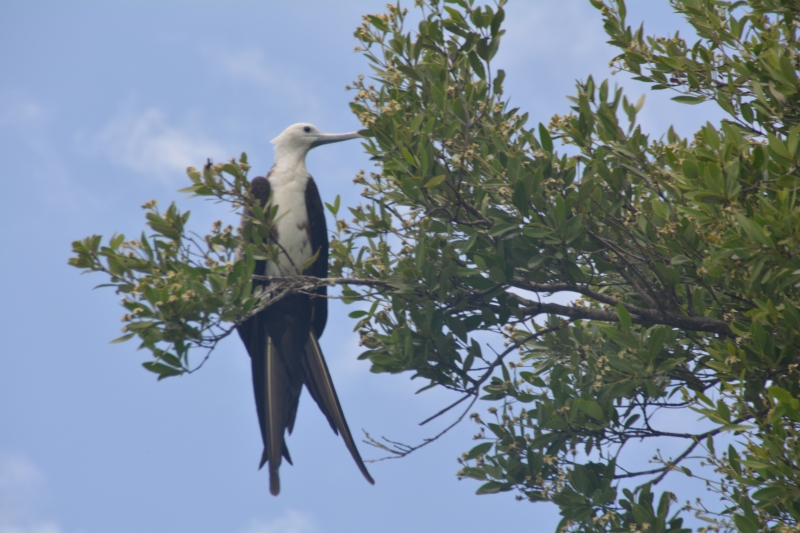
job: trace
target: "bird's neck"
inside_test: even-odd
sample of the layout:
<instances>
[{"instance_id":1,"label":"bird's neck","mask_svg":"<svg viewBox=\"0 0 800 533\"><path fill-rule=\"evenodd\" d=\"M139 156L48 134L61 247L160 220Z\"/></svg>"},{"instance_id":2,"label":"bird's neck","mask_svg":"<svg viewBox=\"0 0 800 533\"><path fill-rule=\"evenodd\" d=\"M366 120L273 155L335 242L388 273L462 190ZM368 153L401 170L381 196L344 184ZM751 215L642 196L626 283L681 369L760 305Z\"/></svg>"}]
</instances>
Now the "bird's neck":
<instances>
[{"instance_id":1,"label":"bird's neck","mask_svg":"<svg viewBox=\"0 0 800 533\"><path fill-rule=\"evenodd\" d=\"M276 146L275 151L274 170L283 174L298 175L308 175L305 160L308 150L294 150Z\"/></svg>"}]
</instances>

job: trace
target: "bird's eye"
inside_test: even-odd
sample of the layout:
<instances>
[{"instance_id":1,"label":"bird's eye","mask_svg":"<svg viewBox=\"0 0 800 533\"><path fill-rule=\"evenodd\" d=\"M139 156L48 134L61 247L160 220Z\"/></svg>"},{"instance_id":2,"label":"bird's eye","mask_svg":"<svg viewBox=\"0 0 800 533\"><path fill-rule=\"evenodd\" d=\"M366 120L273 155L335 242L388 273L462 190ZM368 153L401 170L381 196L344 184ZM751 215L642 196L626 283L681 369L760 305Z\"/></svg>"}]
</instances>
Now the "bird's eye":
<instances>
[{"instance_id":1,"label":"bird's eye","mask_svg":"<svg viewBox=\"0 0 800 533\"><path fill-rule=\"evenodd\" d=\"M303 128L304 132L309 133L311 130L312 129L308 126L306 126Z\"/></svg>"}]
</instances>

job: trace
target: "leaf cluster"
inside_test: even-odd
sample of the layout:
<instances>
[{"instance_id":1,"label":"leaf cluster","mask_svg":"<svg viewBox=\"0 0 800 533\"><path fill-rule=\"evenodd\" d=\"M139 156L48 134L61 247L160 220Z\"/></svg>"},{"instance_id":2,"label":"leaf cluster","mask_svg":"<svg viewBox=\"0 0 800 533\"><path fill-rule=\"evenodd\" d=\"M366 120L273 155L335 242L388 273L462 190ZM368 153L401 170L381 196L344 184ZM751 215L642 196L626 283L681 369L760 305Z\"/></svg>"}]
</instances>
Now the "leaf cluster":
<instances>
[{"instance_id":1,"label":"leaf cluster","mask_svg":"<svg viewBox=\"0 0 800 533\"><path fill-rule=\"evenodd\" d=\"M68 264L87 272L100 272L109 276L109 283L99 286L112 287L121 297L126 312L122 317L123 335L111 342L117 343L137 338L140 342L139 348L148 350L153 358L142 365L161 379L194 371L202 365L219 342L235 329L235 324L263 306L261 294L251 294L255 255L252 248L262 242L269 229L264 214L246 193L249 187L246 177L248 167L246 154L225 164L207 164L202 171L187 169L192 185L182 191L198 196L250 207L255 212L251 220L238 231L217 221L204 238L188 230L189 211L182 213L173 202L163 213L155 200L143 206L149 233L144 231L138 239L127 239L123 234L115 234L105 244L101 236L95 235L73 243L73 255ZM246 244L252 249L246 260L236 261L236 251ZM193 364L189 361L192 349L201 350L201 358Z\"/></svg>"},{"instance_id":2,"label":"leaf cluster","mask_svg":"<svg viewBox=\"0 0 800 533\"><path fill-rule=\"evenodd\" d=\"M682 511L693 510L716 529L796 527L799 518L796 424L791 405L798 400L798 242L797 164L800 146L792 98L797 88L796 10L792 2L708 2L687 0L672 3L698 31L698 41L690 47L679 36L650 38L626 25L624 2L598 3L612 44L622 49L614 62L657 90L679 90L678 103L717 102L730 116L719 125L706 124L690 141L669 130L662 139L651 139L635 122L644 101L630 102L620 90L590 78L578 83L569 112L528 128L528 115L504 101L502 86L505 74L491 68L502 35L503 3L483 7L467 1L418 2L423 19L412 32L405 29L405 10L387 5L388 13L366 16L357 33L372 70L372 84L358 77L352 107L366 129L379 172L356 176L366 202L350 209L351 221L340 219L332 253L333 269L350 278L383 280L389 285L367 297L374 305L354 316L374 372L404 372L459 393L464 417L477 398L498 403L490 423L473 413L481 443L463 456L460 476L484 481L478 493L516 490L519 498L557 502L566 518L560 527L583 531L684 531ZM710 510L701 503L670 511L674 496L664 491L655 505L654 487L669 474L702 477L726 504ZM655 468L635 470L624 460L634 443L666 438L686 444L674 457L655 456ZM698 431L670 429L664 422L668 411L695 413L706 424ZM573 146L574 157L556 153L555 142ZM378 445L402 455L417 447ZM718 455L715 443L734 443ZM366 293L349 286L353 299Z\"/></svg>"},{"instance_id":3,"label":"leaf cluster","mask_svg":"<svg viewBox=\"0 0 800 533\"><path fill-rule=\"evenodd\" d=\"M708 531L789 531L800 523L800 341L795 334L800 326L800 124L797 107L800 5L790 0L676 0L671 3L696 29L697 40L689 45L681 36L650 37L627 26L625 3L592 0L619 55L611 62L655 90L675 90L678 103L716 102L728 115L720 124L707 124L687 140L671 130L654 140L636 122L645 99L633 102L606 81L580 80L566 112L531 126L526 112L510 106L503 93L504 72L492 66L503 35L504 1L481 6L470 0L417 0L422 21L408 30L406 10L390 3L386 13L367 15L355 34L373 72L354 80L352 109L361 121L377 171L356 175L364 201L343 211L338 198L327 207L336 219L328 280L300 276L270 280L270 290L252 293L254 260L274 258L277 252L267 241L278 208L262 209L247 195L247 157L189 172L191 193L244 208L244 223L238 231L217 225L204 238L187 231L188 213L145 205L150 232L133 241L116 234L104 245L98 235L73 243L72 266L107 274L126 307L124 340L136 338L154 357L144 365L162 378L191 371L189 349L210 351L246 317L291 292L313 293L321 285L340 284L345 301L367 301L368 308L351 312L373 372L409 373L427 388L451 389L459 398L426 421L454 413L451 425L419 445L371 441L398 457L430 443L467 416L477 426L476 445L462 455L459 476L480 481L479 494L514 491L520 500L556 502L564 516L559 531L688 531L683 522L689 511L708 523ZM675 508L679 495L656 489L665 476L697 477L721 503L708 506L700 500ZM666 440L679 446L674 454L657 453L646 470L630 463L635 447ZM669 425L674 416L700 418L700 424ZM484 417L472 410L478 400L489 402ZM572 156L557 152L559 141Z\"/></svg>"}]
</instances>

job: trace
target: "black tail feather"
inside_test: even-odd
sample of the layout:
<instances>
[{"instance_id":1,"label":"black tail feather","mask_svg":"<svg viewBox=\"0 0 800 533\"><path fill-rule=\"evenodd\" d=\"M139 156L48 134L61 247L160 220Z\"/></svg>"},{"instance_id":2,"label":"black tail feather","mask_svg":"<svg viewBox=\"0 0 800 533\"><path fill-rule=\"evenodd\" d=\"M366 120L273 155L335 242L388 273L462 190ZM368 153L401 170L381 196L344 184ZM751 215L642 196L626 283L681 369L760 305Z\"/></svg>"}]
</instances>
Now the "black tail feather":
<instances>
[{"instance_id":1,"label":"black tail feather","mask_svg":"<svg viewBox=\"0 0 800 533\"><path fill-rule=\"evenodd\" d=\"M283 309L272 308L249 319L237 328L251 358L256 406L264 448L259 465L259 469L269 462L270 491L274 496L280 493L279 469L283 459L292 464L285 438L286 432L292 433L301 391L304 384L326 417L334 432L341 435L350 453L363 475L370 483L375 484L359 453L347 424L314 330L309 328L312 314L302 307L294 304L294 298L288 297Z\"/></svg>"},{"instance_id":2,"label":"black tail feather","mask_svg":"<svg viewBox=\"0 0 800 533\"><path fill-rule=\"evenodd\" d=\"M306 344L304 361L305 365L306 384L312 396L328 420L335 433L341 435L350 453L367 481L374 485L374 481L369 473L358 451L346 421L327 366L316 336L312 330Z\"/></svg>"}]
</instances>

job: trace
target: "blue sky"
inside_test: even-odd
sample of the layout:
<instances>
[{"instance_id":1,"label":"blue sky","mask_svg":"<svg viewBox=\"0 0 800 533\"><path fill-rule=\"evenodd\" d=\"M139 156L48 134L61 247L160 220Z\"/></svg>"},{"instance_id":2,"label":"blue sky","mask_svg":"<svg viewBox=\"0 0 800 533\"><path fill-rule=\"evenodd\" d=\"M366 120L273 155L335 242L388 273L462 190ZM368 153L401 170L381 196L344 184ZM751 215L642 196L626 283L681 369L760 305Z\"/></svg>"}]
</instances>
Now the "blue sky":
<instances>
[{"instance_id":1,"label":"blue sky","mask_svg":"<svg viewBox=\"0 0 800 533\"><path fill-rule=\"evenodd\" d=\"M187 184L184 167L248 152L254 171L262 174L272 163L270 140L292 122L312 122L326 132L352 131L360 126L349 110L345 85L368 69L351 35L363 14L383 11L385 2L199 2L177 1L64 2L3 0L0 4L0 153L4 166L0 212L4 260L0 265L0 332L4 341L0 357L0 533L203 532L270 533L448 531L466 532L521 528L552 532L560 517L553 506L515 502L511 494L475 497L476 482L456 480L457 456L470 448L474 428L465 423L432 445L404 459L368 464L377 485L366 484L346 451L307 395L302 398L295 431L288 442L295 464L282 466L282 493L277 499L269 496L267 474L256 470L261 448L250 386L248 358L237 337L228 339L198 374L159 382L139 365L146 357L131 344L108 345L119 333L121 310L112 291L91 289L104 280L98 276L81 276L67 265L71 241L93 234L138 233L142 228L141 204L155 198L163 205L175 199L192 212L192 228L204 232L215 219L238 219L219 205L180 197L175 191ZM567 112L575 78L610 78L608 62L615 52L606 44L599 15L586 1L511 2L497 65L507 71L506 94L537 123ZM335 302L322 344L351 429L414 444L438 429L416 425L447 403L449 397L436 391L413 395L422 384L401 376L371 375L368 363L356 361L359 350L346 307ZM326 201L341 193L344 205L356 205L359 195L351 179L370 162L358 143L350 142L312 151L307 163ZM682 135L721 115L710 105L688 107L669 102L668 95L649 93L640 118L646 131L660 136L673 123ZM631 22L644 20L649 33L687 29L665 2L643 1L629 5ZM647 88L614 76L635 102ZM383 454L361 443L364 459L377 459Z\"/></svg>"}]
</instances>

